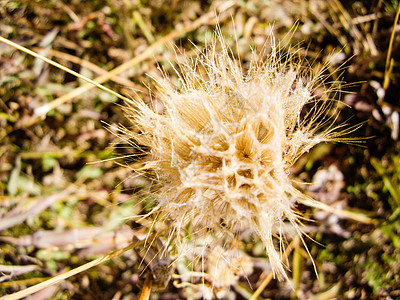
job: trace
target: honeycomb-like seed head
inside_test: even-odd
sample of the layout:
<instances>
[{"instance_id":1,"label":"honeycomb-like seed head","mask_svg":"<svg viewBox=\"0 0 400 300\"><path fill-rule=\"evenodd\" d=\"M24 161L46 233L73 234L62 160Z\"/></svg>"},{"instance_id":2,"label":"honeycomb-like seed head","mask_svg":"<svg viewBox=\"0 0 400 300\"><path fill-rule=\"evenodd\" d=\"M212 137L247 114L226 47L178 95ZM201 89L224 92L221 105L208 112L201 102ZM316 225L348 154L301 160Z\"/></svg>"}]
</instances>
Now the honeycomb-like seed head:
<instances>
[{"instance_id":1,"label":"honeycomb-like seed head","mask_svg":"<svg viewBox=\"0 0 400 300\"><path fill-rule=\"evenodd\" d=\"M156 215L172 223L171 235L178 236L182 229L190 225L200 234L206 234L210 229L219 230L223 227L237 236L241 230L249 228L258 235L263 242L273 270L279 275L286 276L280 252L274 244L274 236L281 243L280 225L287 219L298 229L297 216L290 199L293 189L288 172L289 168L299 156L321 141L329 140L329 131L316 134L319 124L314 124L324 109L314 109L315 113L301 115L304 105L313 102L312 89L319 76L311 73L304 74L301 67L280 56L279 51L273 48L268 58L262 64L254 58L247 73L243 73L241 66L231 56L223 41L219 39L222 51L216 51L216 44L205 54L193 61L181 64L181 88L175 87L167 81L159 83L159 98L165 106L165 111L159 114L140 101L133 101L134 123L141 133L126 132L135 142L151 148L152 157L144 163L144 170L155 172L158 184Z\"/></svg>"}]
</instances>

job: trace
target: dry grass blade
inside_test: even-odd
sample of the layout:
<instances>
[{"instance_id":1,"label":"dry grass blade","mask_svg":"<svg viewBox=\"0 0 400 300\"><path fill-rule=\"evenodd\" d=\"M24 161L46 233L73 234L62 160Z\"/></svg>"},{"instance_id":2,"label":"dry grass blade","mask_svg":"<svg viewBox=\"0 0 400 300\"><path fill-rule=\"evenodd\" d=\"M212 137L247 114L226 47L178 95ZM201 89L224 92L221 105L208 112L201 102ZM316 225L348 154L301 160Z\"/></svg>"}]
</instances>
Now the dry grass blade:
<instances>
[{"instance_id":1,"label":"dry grass blade","mask_svg":"<svg viewBox=\"0 0 400 300\"><path fill-rule=\"evenodd\" d=\"M398 4L398 5L391 35L387 54L385 68L384 80L383 85L383 87L386 91L389 86L390 79L390 75L392 71L394 63L393 58L391 59L392 50L394 41L394 38L396 30L396 25L398 22L400 11L400 4Z\"/></svg>"},{"instance_id":2,"label":"dry grass blade","mask_svg":"<svg viewBox=\"0 0 400 300\"><path fill-rule=\"evenodd\" d=\"M8 295L1 297L0 300L14 300L23 298L41 290L45 288L60 282L70 277L89 269L98 265L114 257L118 256L127 251L132 249L135 245L131 244L124 248L111 253L81 266L56 276L50 279L18 292Z\"/></svg>"}]
</instances>

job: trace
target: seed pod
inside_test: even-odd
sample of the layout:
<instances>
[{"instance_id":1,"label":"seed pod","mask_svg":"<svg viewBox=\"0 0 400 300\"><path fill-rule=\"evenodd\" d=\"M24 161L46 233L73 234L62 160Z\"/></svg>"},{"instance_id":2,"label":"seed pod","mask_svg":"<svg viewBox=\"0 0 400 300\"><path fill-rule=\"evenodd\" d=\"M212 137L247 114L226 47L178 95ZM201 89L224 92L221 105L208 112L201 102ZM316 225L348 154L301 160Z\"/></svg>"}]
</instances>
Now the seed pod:
<instances>
[{"instance_id":1,"label":"seed pod","mask_svg":"<svg viewBox=\"0 0 400 300\"><path fill-rule=\"evenodd\" d=\"M124 136L151 149L151 154L143 163L143 167L136 171L145 173L154 172L157 185L156 193L157 205L153 212L157 220L169 223L170 232L166 235L178 244L185 241L182 234L189 225L197 235L206 235L213 230L225 233L227 238L237 238L243 229L250 229L259 236L263 243L275 274L286 278L281 256L285 239L280 228L286 220L292 224L300 236L299 218L295 208L296 201L302 195L293 187L288 170L299 157L320 142L339 140L340 133L333 132L330 118L324 119L332 102L318 99L313 95L314 89L321 86L321 74L316 74L293 61L291 55L283 55L271 38L272 50L266 60L261 61L254 55L248 70L243 73L243 67L232 56L220 34L208 50L193 61L187 61L180 64L180 86L175 86L167 80L157 81L158 89L157 97L165 106L164 113L155 112L139 99L132 101L126 110L139 133L123 129ZM330 125L324 132L322 124ZM218 45L222 51L216 51ZM304 111L307 104L309 111Z\"/></svg>"}]
</instances>

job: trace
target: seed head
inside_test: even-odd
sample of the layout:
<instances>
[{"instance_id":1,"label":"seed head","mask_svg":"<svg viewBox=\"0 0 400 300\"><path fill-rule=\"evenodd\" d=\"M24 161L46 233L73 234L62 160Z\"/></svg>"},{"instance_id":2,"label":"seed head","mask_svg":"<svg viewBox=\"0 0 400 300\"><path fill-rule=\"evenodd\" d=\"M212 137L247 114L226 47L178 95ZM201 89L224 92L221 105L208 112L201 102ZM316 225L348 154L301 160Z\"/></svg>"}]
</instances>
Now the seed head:
<instances>
[{"instance_id":1,"label":"seed head","mask_svg":"<svg viewBox=\"0 0 400 300\"><path fill-rule=\"evenodd\" d=\"M327 112L326 102L321 104L313 95L316 85L320 86L320 75L312 73L293 61L294 55L283 55L271 38L272 49L263 63L255 54L245 72L219 35L205 53L201 53L198 58L180 63L180 87L167 80L158 83L158 98L165 107L163 114L156 112L140 100L133 100L128 112L140 133L125 130L124 134L136 143L151 148L151 157L145 160L141 172L154 172L158 181L157 204L153 212L157 219L170 222L170 237L179 237L189 225L198 234L207 234L211 231L222 231L235 238L245 229L256 233L263 243L271 265L277 275L286 276L282 262L283 237L281 226L286 219L301 233L298 221L299 217L294 208L297 191L292 185L288 171L298 157L320 142L336 139L331 129L321 132L321 116ZM309 111L304 111L306 103ZM222 48L220 52L215 49Z\"/></svg>"},{"instance_id":2,"label":"seed head","mask_svg":"<svg viewBox=\"0 0 400 300\"><path fill-rule=\"evenodd\" d=\"M222 287L235 286L240 276L248 276L252 274L253 270L253 265L251 259L243 253L239 251L227 251L218 245L210 252L207 258L207 266L208 264L207 272L212 279L213 287L217 288Z\"/></svg>"}]
</instances>

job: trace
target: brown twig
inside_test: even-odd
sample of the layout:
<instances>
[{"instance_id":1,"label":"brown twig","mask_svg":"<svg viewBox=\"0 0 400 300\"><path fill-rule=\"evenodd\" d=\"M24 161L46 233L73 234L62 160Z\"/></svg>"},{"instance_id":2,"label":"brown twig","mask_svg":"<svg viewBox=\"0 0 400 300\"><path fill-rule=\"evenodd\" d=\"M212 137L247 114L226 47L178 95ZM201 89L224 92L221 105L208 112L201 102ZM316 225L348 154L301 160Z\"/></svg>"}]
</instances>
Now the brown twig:
<instances>
[{"instance_id":1,"label":"brown twig","mask_svg":"<svg viewBox=\"0 0 400 300\"><path fill-rule=\"evenodd\" d=\"M139 300L148 300L150 296L151 292L152 278L152 274L151 272L147 272L147 275L144 283L143 288L140 295Z\"/></svg>"}]
</instances>

